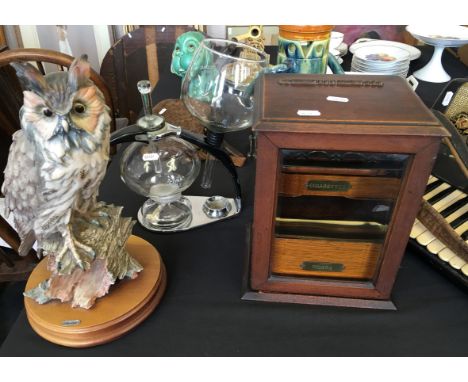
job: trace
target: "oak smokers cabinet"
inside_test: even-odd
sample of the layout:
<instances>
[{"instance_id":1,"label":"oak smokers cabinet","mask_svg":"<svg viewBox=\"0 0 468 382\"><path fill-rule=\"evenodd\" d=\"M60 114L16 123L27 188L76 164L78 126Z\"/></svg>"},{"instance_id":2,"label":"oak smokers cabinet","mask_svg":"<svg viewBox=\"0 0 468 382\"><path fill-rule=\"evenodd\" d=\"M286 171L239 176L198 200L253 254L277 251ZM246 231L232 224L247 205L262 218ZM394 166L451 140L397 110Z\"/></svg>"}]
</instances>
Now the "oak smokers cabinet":
<instances>
[{"instance_id":1,"label":"oak smokers cabinet","mask_svg":"<svg viewBox=\"0 0 468 382\"><path fill-rule=\"evenodd\" d=\"M426 184L442 137L448 134L402 78L394 76L355 76L274 74L265 76L257 82L255 93L257 110L254 129L257 139L257 155L254 210L247 288L242 298L253 300L390 309L396 309L389 297Z\"/></svg>"}]
</instances>

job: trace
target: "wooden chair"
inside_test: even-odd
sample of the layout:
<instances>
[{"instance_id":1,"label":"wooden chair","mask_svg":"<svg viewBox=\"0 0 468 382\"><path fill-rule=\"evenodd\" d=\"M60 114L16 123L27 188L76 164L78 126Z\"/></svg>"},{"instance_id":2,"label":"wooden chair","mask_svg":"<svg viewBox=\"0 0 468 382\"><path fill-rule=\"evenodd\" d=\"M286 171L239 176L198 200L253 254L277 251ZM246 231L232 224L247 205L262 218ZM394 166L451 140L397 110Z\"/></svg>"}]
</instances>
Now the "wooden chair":
<instances>
[{"instance_id":1,"label":"wooden chair","mask_svg":"<svg viewBox=\"0 0 468 382\"><path fill-rule=\"evenodd\" d=\"M67 70L75 59L70 56L56 51L41 49L12 49L0 53L0 184L3 184L3 170L6 165L12 134L21 127L18 114L23 102L22 91L14 69L8 65L12 62L34 62L43 75L47 73L45 69L52 66L54 70ZM37 256L33 250L24 258L20 258L17 254L20 242L19 236L6 220L0 216L0 236L16 252L0 249L0 282L21 280L26 279L37 261ZM90 77L103 94L112 114L111 131L115 131L115 120L113 102L110 92L103 79L96 71L92 70Z\"/></svg>"}]
</instances>

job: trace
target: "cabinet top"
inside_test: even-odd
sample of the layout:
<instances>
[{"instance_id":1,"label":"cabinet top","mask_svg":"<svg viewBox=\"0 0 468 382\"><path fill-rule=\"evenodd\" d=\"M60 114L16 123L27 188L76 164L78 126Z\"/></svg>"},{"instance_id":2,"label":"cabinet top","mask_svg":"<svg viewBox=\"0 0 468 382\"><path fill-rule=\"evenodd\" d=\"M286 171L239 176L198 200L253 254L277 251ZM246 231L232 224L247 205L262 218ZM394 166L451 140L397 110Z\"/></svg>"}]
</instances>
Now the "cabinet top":
<instances>
[{"instance_id":1,"label":"cabinet top","mask_svg":"<svg viewBox=\"0 0 468 382\"><path fill-rule=\"evenodd\" d=\"M368 134L422 135L447 136L446 132L431 112L409 86L405 80L397 76L357 75L315 75L293 74L266 74L256 84L255 95L257 108L254 129L258 131L283 131L303 133L313 133Z\"/></svg>"}]
</instances>

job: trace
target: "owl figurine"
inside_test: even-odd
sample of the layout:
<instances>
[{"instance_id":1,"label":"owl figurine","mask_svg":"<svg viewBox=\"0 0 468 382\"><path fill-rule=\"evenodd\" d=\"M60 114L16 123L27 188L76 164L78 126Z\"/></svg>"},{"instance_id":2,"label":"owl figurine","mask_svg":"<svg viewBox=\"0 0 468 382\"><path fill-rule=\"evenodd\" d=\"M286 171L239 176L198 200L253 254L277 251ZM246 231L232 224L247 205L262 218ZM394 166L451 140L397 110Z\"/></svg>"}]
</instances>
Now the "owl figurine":
<instances>
[{"instance_id":1,"label":"owl figurine","mask_svg":"<svg viewBox=\"0 0 468 382\"><path fill-rule=\"evenodd\" d=\"M56 276L73 275L71 283L76 283L81 274L92 268L96 258L100 256L105 265L102 280L106 279L106 285L85 285L89 288L96 288L101 296L116 279L139 271L141 267L130 260L124 248L115 251L115 241L124 242L130 233L132 224L120 218L121 207L117 212L113 224L111 216L115 208L97 201L98 190L105 173L109 157L110 117L103 95L90 79L90 66L85 55L74 61L67 72L56 72L43 75L33 66L27 63L12 63L24 90L24 103L20 111L21 129L14 134L2 187L7 215L13 213L15 225L21 239L19 254L26 255L34 244L46 255L50 255L49 268ZM49 290L46 298L55 298ZM79 302L74 305L90 305L89 301L83 304ZM125 231L118 239L119 229ZM120 259L110 259L115 254ZM120 264L112 269L111 264Z\"/></svg>"},{"instance_id":2,"label":"owl figurine","mask_svg":"<svg viewBox=\"0 0 468 382\"><path fill-rule=\"evenodd\" d=\"M24 104L20 111L21 129L14 134L5 172L5 179L2 187L7 213L13 213L16 227L22 242L19 251L20 255L26 255L36 240L40 249L47 240L58 240L63 242L62 249L54 256L58 265L67 256L79 267L85 269L94 257L93 249L77 240L72 233L70 222L73 214L85 216L95 206L99 186L104 176L109 156L109 136L110 116L102 94L89 78L90 66L85 56L74 61L68 72L55 72L44 76L34 67L28 63L16 63L12 64L24 89Z\"/></svg>"},{"instance_id":3,"label":"owl figurine","mask_svg":"<svg viewBox=\"0 0 468 382\"><path fill-rule=\"evenodd\" d=\"M143 267L126 252L125 243L130 235L134 223L132 219L119 216L123 208L97 201L99 185L104 177L109 159L109 139L111 118L102 93L90 79L90 66L85 55L74 61L67 72L57 72L43 75L32 65L25 63L12 63L24 90L24 104L20 111L21 129L14 134L6 168L2 192L5 196L6 214L13 214L15 226L21 239L19 254L26 255L34 244L49 258L48 267L52 273L50 278L24 294L40 303L56 299L71 301L72 305L90 309L96 299L108 293L110 287L116 280L126 277L135 278Z\"/></svg>"}]
</instances>

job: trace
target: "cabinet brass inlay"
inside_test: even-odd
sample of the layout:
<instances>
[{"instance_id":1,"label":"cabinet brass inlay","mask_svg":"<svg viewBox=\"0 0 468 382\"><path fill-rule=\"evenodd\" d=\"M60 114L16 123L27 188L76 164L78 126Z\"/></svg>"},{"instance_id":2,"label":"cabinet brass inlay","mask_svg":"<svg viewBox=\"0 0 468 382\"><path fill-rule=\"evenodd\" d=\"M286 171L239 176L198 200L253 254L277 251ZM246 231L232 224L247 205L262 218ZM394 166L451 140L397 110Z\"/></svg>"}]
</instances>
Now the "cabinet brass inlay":
<instances>
[{"instance_id":1,"label":"cabinet brass inlay","mask_svg":"<svg viewBox=\"0 0 468 382\"><path fill-rule=\"evenodd\" d=\"M346 181L334 181L316 180L312 180L307 182L306 186L308 190L323 191L330 191L334 192L339 191L348 191L352 187L350 183Z\"/></svg>"},{"instance_id":2,"label":"cabinet brass inlay","mask_svg":"<svg viewBox=\"0 0 468 382\"><path fill-rule=\"evenodd\" d=\"M309 261L306 261L300 264L301 269L309 271L335 272L340 272L344 270L345 268L343 264L339 263L316 262Z\"/></svg>"}]
</instances>

